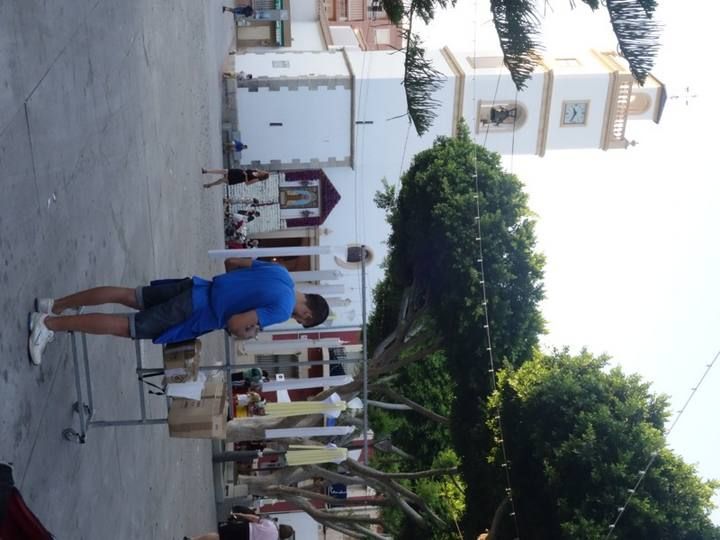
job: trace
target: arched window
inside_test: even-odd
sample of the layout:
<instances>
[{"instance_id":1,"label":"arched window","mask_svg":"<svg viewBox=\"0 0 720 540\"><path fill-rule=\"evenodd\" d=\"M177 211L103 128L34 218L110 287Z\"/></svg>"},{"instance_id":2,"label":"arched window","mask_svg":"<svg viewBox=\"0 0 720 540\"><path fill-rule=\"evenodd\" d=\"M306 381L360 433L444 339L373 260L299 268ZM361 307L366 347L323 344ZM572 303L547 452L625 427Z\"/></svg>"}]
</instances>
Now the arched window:
<instances>
[{"instance_id":1,"label":"arched window","mask_svg":"<svg viewBox=\"0 0 720 540\"><path fill-rule=\"evenodd\" d=\"M521 102L511 101L505 101L487 102L479 101L478 106L476 126L476 132L479 133L487 131L510 131L520 129L525 123L528 116L526 107Z\"/></svg>"},{"instance_id":2,"label":"arched window","mask_svg":"<svg viewBox=\"0 0 720 540\"><path fill-rule=\"evenodd\" d=\"M633 92L631 95L629 104L628 109L628 113L632 115L638 115L646 113L650 108L652 104L652 100L648 93L642 92Z\"/></svg>"}]
</instances>

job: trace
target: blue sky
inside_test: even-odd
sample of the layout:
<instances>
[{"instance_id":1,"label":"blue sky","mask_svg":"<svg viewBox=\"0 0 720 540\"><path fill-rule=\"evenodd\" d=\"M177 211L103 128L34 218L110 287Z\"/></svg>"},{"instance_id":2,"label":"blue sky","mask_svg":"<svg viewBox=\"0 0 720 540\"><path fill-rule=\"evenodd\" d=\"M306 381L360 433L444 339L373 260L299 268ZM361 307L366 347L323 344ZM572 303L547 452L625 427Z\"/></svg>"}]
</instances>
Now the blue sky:
<instances>
[{"instance_id":1,"label":"blue sky","mask_svg":"<svg viewBox=\"0 0 720 540\"><path fill-rule=\"evenodd\" d=\"M720 346L720 242L720 179L714 159L720 115L715 96L720 78L711 64L716 64L710 40L720 15L719 3L662 0L657 17L664 24L663 45L654 74L667 85L670 95L682 95L687 85L696 96L686 107L683 99L669 100L661 124L629 125L627 137L640 143L627 151L552 151L544 158L517 156L503 160L526 184L532 209L537 213L539 249L547 255L545 316L550 329L543 346L586 347L594 353L607 353L627 372L637 372L653 384L653 390L670 395L674 411L680 408ZM712 370L668 440L688 463L696 464L702 477L720 479L720 425L716 417L720 406L720 362ZM555 54L590 48L615 49L606 12L592 13L582 5L572 12L565 1L553 4L544 19L546 49ZM497 44L486 0L459 0L457 8L441 13L423 34L429 48L447 45L472 51L474 38L480 50ZM720 524L720 510L714 511L713 520Z\"/></svg>"}]
</instances>

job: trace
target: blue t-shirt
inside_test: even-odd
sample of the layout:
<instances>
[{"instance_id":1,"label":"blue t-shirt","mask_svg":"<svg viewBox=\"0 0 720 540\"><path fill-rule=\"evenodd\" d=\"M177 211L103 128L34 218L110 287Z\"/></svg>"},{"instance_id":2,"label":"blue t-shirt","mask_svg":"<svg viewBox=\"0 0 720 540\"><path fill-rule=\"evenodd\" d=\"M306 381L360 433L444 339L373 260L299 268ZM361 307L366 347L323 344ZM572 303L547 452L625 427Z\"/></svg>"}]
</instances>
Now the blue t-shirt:
<instances>
[{"instance_id":1,"label":"blue t-shirt","mask_svg":"<svg viewBox=\"0 0 720 540\"><path fill-rule=\"evenodd\" d=\"M194 338L211 331L226 327L229 319L234 315L255 310L261 328L286 321L291 317L295 304L295 295L294 282L286 269L282 265L255 260L250 268L239 269L216 276L210 281L194 276L192 293L193 309L192 315L186 320L168 329L152 342L157 343L170 343Z\"/></svg>"}]
</instances>

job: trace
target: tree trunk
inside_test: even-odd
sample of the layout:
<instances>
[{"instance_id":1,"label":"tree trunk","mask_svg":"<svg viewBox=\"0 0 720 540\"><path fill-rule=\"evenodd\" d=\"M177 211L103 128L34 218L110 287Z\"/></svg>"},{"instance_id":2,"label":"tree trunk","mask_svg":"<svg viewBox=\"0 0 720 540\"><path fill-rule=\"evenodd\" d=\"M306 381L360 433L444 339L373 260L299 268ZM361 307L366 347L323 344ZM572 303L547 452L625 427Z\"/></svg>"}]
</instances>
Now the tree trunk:
<instances>
[{"instance_id":1,"label":"tree trunk","mask_svg":"<svg viewBox=\"0 0 720 540\"><path fill-rule=\"evenodd\" d=\"M490 530L487 536L487 540L495 540L500 526L505 513L509 504L509 499L505 498L498 507L495 512L492 521Z\"/></svg>"}]
</instances>

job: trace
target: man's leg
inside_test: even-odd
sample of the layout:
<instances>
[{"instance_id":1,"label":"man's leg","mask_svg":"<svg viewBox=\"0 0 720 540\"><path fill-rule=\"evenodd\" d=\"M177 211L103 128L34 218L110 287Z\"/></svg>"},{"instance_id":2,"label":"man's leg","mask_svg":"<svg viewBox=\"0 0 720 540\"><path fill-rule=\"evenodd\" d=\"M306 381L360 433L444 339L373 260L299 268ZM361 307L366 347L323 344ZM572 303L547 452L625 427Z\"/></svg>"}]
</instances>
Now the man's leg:
<instances>
[{"instance_id":1,"label":"man's leg","mask_svg":"<svg viewBox=\"0 0 720 540\"><path fill-rule=\"evenodd\" d=\"M137 301L135 289L131 288L103 286L85 290L55 300L53 306L52 310L54 314L59 314L67 309L78 308L82 306L92 306L106 304L121 304L134 309L141 309Z\"/></svg>"},{"instance_id":2,"label":"man's leg","mask_svg":"<svg viewBox=\"0 0 720 540\"><path fill-rule=\"evenodd\" d=\"M127 315L118 315L93 313L87 314L64 316L50 316L44 319L44 323L47 328L53 332L60 331L71 331L99 335L109 335L128 338L130 337L130 323Z\"/></svg>"},{"instance_id":3,"label":"man's leg","mask_svg":"<svg viewBox=\"0 0 720 540\"><path fill-rule=\"evenodd\" d=\"M40 365L45 348L54 338L54 331L76 331L94 334L109 335L124 337L130 337L130 324L127 316L100 314L89 314L65 316L53 316L36 312L29 315L29 328L28 351L31 362L36 365Z\"/></svg>"}]
</instances>

